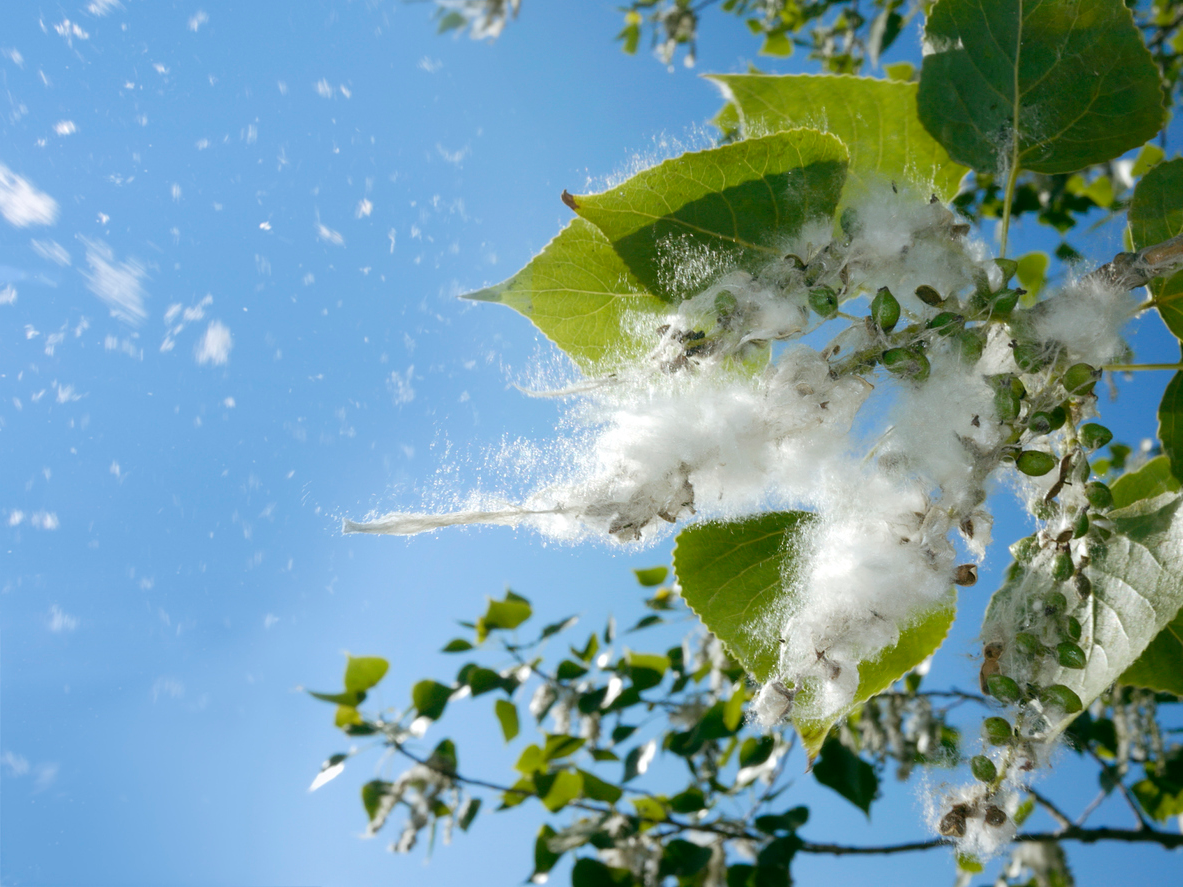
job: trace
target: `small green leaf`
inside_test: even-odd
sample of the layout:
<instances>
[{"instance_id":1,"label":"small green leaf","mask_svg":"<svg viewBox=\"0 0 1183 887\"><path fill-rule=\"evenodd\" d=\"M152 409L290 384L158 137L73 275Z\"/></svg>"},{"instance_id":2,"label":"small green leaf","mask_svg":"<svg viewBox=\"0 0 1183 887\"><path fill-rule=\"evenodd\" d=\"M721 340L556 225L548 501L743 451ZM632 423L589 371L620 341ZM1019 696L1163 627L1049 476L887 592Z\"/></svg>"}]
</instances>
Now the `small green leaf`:
<instances>
[{"instance_id":1,"label":"small green leaf","mask_svg":"<svg viewBox=\"0 0 1183 887\"><path fill-rule=\"evenodd\" d=\"M476 817L482 804L482 799L470 796L465 799L460 806L456 817L458 825L462 831L467 831Z\"/></svg>"},{"instance_id":2,"label":"small green leaf","mask_svg":"<svg viewBox=\"0 0 1183 887\"><path fill-rule=\"evenodd\" d=\"M344 683L346 692L364 693L377 684L387 672L389 664L385 659L378 657L357 657L349 656L345 673Z\"/></svg>"},{"instance_id":3,"label":"small green leaf","mask_svg":"<svg viewBox=\"0 0 1183 887\"><path fill-rule=\"evenodd\" d=\"M561 661L556 670L556 676L559 681L569 681L577 679L588 673L588 668L566 659Z\"/></svg>"},{"instance_id":4,"label":"small green leaf","mask_svg":"<svg viewBox=\"0 0 1183 887\"><path fill-rule=\"evenodd\" d=\"M441 652L450 653L464 652L469 650L474 649L474 644L464 639L458 638L452 640L443 648Z\"/></svg>"},{"instance_id":5,"label":"small green leaf","mask_svg":"<svg viewBox=\"0 0 1183 887\"><path fill-rule=\"evenodd\" d=\"M671 876L681 879L689 878L705 868L713 853L709 846L702 846L680 838L676 838L666 842L659 868L659 878Z\"/></svg>"},{"instance_id":6,"label":"small green leaf","mask_svg":"<svg viewBox=\"0 0 1183 887\"><path fill-rule=\"evenodd\" d=\"M568 756L575 753L586 744L586 738L561 734L556 735L547 735L543 756L543 761L549 761Z\"/></svg>"},{"instance_id":7,"label":"small green leaf","mask_svg":"<svg viewBox=\"0 0 1183 887\"><path fill-rule=\"evenodd\" d=\"M618 186L600 194L570 197L568 205L606 235L612 247L647 291L676 302L688 296L702 282L668 274L670 262L680 263L688 256L707 258L712 269L737 265L755 268L773 258L781 258L785 241L795 236L808 220L833 216L845 177L847 150L839 139L812 129L796 129L683 155L642 172Z\"/></svg>"},{"instance_id":8,"label":"small green leaf","mask_svg":"<svg viewBox=\"0 0 1183 887\"><path fill-rule=\"evenodd\" d=\"M1035 251L1021 256L1017 261L1017 274L1019 283L1022 289L1026 290L1027 294L1024 298L1032 301L1036 299L1046 283L1049 258L1045 252Z\"/></svg>"},{"instance_id":9,"label":"small green leaf","mask_svg":"<svg viewBox=\"0 0 1183 887\"><path fill-rule=\"evenodd\" d=\"M531 744L523 750L514 766L515 770L528 776L545 769L546 761L543 755L543 751L539 746Z\"/></svg>"},{"instance_id":10,"label":"small green leaf","mask_svg":"<svg viewBox=\"0 0 1183 887\"><path fill-rule=\"evenodd\" d=\"M529 601L509 590L504 600L496 601L489 599L486 613L476 622L477 642L483 642L490 632L496 630L512 630L530 618L532 611Z\"/></svg>"},{"instance_id":11,"label":"small green leaf","mask_svg":"<svg viewBox=\"0 0 1183 887\"><path fill-rule=\"evenodd\" d=\"M747 698L745 683L742 679L736 684L724 710L723 719L725 726L730 730L737 730L743 718L744 704Z\"/></svg>"},{"instance_id":12,"label":"small green leaf","mask_svg":"<svg viewBox=\"0 0 1183 887\"><path fill-rule=\"evenodd\" d=\"M1151 765L1146 764L1146 778L1133 785L1132 790L1144 810L1156 821L1163 822L1173 816L1183 815L1183 752L1177 746L1158 767L1157 771L1151 769Z\"/></svg>"},{"instance_id":13,"label":"small green leaf","mask_svg":"<svg viewBox=\"0 0 1183 887\"><path fill-rule=\"evenodd\" d=\"M665 580L669 572L666 566L651 567L653 568L635 569L634 572L638 581L643 587L655 587L661 585Z\"/></svg>"},{"instance_id":14,"label":"small green leaf","mask_svg":"<svg viewBox=\"0 0 1183 887\"><path fill-rule=\"evenodd\" d=\"M647 820L650 825L665 821L668 817L668 808L663 799L651 795L632 799L633 806L640 819Z\"/></svg>"},{"instance_id":15,"label":"small green leaf","mask_svg":"<svg viewBox=\"0 0 1183 887\"><path fill-rule=\"evenodd\" d=\"M346 692L333 694L308 691L311 696L317 699L337 705L355 707L365 700L367 694L364 692Z\"/></svg>"},{"instance_id":16,"label":"small green leaf","mask_svg":"<svg viewBox=\"0 0 1183 887\"><path fill-rule=\"evenodd\" d=\"M669 807L674 813L686 814L695 812L704 809L708 806L702 790L696 786L691 787L669 798Z\"/></svg>"},{"instance_id":17,"label":"small green leaf","mask_svg":"<svg viewBox=\"0 0 1183 887\"><path fill-rule=\"evenodd\" d=\"M431 680L422 680L414 685L412 689L412 700L420 716L426 717L432 720L437 720L441 717L452 692L452 688Z\"/></svg>"},{"instance_id":18,"label":"small green leaf","mask_svg":"<svg viewBox=\"0 0 1183 887\"><path fill-rule=\"evenodd\" d=\"M581 796L583 785L582 775L577 771L565 771L549 774L535 773L534 780L536 790L540 799L547 810L553 813L563 809L567 804Z\"/></svg>"},{"instance_id":19,"label":"small green leaf","mask_svg":"<svg viewBox=\"0 0 1183 887\"><path fill-rule=\"evenodd\" d=\"M345 729L360 724L364 721L356 707L348 705L339 705L336 710L334 719L334 723L336 727Z\"/></svg>"},{"instance_id":20,"label":"small green leaf","mask_svg":"<svg viewBox=\"0 0 1183 887\"><path fill-rule=\"evenodd\" d=\"M530 879L531 883L544 883L546 879L540 879L539 875L545 875L551 871L563 854L551 849L551 841L557 833L549 824L545 824L540 827L535 843L534 855L535 865L533 875Z\"/></svg>"},{"instance_id":21,"label":"small green leaf","mask_svg":"<svg viewBox=\"0 0 1183 887\"><path fill-rule=\"evenodd\" d=\"M519 721L517 709L513 702L506 699L498 699L495 703L495 713L500 725L504 738L507 743L513 740L519 734Z\"/></svg>"},{"instance_id":22,"label":"small green leaf","mask_svg":"<svg viewBox=\"0 0 1183 887\"><path fill-rule=\"evenodd\" d=\"M625 887L634 883L632 874L628 869L614 868L608 866L599 860L588 857L581 857L576 860L572 869L571 878L572 887Z\"/></svg>"},{"instance_id":23,"label":"small green leaf","mask_svg":"<svg viewBox=\"0 0 1183 887\"><path fill-rule=\"evenodd\" d=\"M582 791L583 797L593 800L614 804L620 799L623 793L622 789L600 779L593 774L583 770L577 770L582 779Z\"/></svg>"},{"instance_id":24,"label":"small green leaf","mask_svg":"<svg viewBox=\"0 0 1183 887\"><path fill-rule=\"evenodd\" d=\"M504 687L506 681L497 672L487 668L478 667L470 670L466 677L465 682L471 689L474 697Z\"/></svg>"},{"instance_id":25,"label":"small green leaf","mask_svg":"<svg viewBox=\"0 0 1183 887\"><path fill-rule=\"evenodd\" d=\"M926 194L933 191L945 202L954 198L967 168L951 160L945 149L922 128L916 109L917 84L842 75L711 75L707 78L721 88L731 107L737 107L746 133L805 126L828 132L841 139L850 151L850 174L852 179L911 182Z\"/></svg>"},{"instance_id":26,"label":"small green leaf","mask_svg":"<svg viewBox=\"0 0 1183 887\"><path fill-rule=\"evenodd\" d=\"M809 817L809 809L804 806L798 806L776 815L767 815L758 817L753 821L756 828L768 834L773 834L779 831L794 832L806 824Z\"/></svg>"},{"instance_id":27,"label":"small green leaf","mask_svg":"<svg viewBox=\"0 0 1183 887\"><path fill-rule=\"evenodd\" d=\"M739 764L741 768L752 767L762 764L770 757L775 747L775 742L773 737L767 735L758 737L749 737L743 741L739 754Z\"/></svg>"},{"instance_id":28,"label":"small green leaf","mask_svg":"<svg viewBox=\"0 0 1183 887\"><path fill-rule=\"evenodd\" d=\"M918 96L919 116L927 130L959 161L981 172L994 174L1013 165L1040 173L1066 173L1115 158L1151 139L1163 125L1164 116L1158 70L1123 0L1074 0L1070 2L1033 2L1029 0L939 0L928 17L924 38L933 51L924 56Z\"/></svg>"},{"instance_id":29,"label":"small green leaf","mask_svg":"<svg viewBox=\"0 0 1183 887\"><path fill-rule=\"evenodd\" d=\"M381 780L373 780L363 785L361 790L363 805L371 822L378 816L383 804L383 798L389 794L392 784Z\"/></svg>"},{"instance_id":30,"label":"small green leaf","mask_svg":"<svg viewBox=\"0 0 1183 887\"><path fill-rule=\"evenodd\" d=\"M813 768L813 773L818 782L833 789L860 809L869 817L870 807L878 792L879 781L873 767L852 752L836 739L829 739L822 745L820 754Z\"/></svg>"},{"instance_id":31,"label":"small green leaf","mask_svg":"<svg viewBox=\"0 0 1183 887\"><path fill-rule=\"evenodd\" d=\"M444 739L434 748L428 759L428 764L449 774L455 774L458 767L457 751L452 740Z\"/></svg>"}]
</instances>

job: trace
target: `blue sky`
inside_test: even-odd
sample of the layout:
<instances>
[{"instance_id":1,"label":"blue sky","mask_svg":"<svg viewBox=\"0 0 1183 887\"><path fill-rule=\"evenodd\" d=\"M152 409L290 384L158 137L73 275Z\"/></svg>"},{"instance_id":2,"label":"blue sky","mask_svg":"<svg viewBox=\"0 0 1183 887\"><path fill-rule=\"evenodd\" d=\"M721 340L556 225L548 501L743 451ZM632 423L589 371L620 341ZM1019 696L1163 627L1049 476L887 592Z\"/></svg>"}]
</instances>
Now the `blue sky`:
<instances>
[{"instance_id":1,"label":"blue sky","mask_svg":"<svg viewBox=\"0 0 1183 887\"><path fill-rule=\"evenodd\" d=\"M340 518L439 500L471 483L496 484L483 455L504 440L553 437L556 406L521 396L511 384L556 358L526 322L506 309L460 302L456 294L508 277L569 219L559 192L589 190L636 165L708 143L718 95L691 71L621 54L611 39L621 22L612 2L532 2L494 45L436 36L428 5L369 0L282 3L77 1L8 8L0 41L0 177L21 195L0 218L0 508L5 568L0 573L0 878L5 885L466 883L495 869L500 884L528 875L536 811L487 816L430 862L386 854L386 840L358 841L365 822L357 794L377 755L310 796L306 788L325 756L348 745L301 687L334 688L348 651L391 659L381 701L400 706L415 679L449 676L458 664L436 653L464 620L509 585L533 599L543 620L580 612L595 626L612 610L627 622L639 608L630 569L667 561L667 551L543 545L534 535L490 528L407 540L340 536ZM920 836L910 791L874 822L802 781L802 797L815 806L818 836L877 841ZM699 71L743 70L757 47L740 22L719 18L699 46ZM499 777L508 758L487 714L451 725L467 769ZM897 883L952 876L947 857L910 857ZM972 626L953 640L947 659L962 682L972 681ZM1136 339L1143 360L1173 359L1168 341L1149 323ZM803 879L848 871L849 863L806 859L795 869ZM1133 404L1153 403L1166 378L1147 377L1129 390ZM1154 432L1144 417L1118 433L1131 441ZM1121 248L1112 227L1100 234L1100 250ZM806 63L758 60L765 69L796 70ZM1115 866L1097 852L1096 878Z\"/></svg>"}]
</instances>

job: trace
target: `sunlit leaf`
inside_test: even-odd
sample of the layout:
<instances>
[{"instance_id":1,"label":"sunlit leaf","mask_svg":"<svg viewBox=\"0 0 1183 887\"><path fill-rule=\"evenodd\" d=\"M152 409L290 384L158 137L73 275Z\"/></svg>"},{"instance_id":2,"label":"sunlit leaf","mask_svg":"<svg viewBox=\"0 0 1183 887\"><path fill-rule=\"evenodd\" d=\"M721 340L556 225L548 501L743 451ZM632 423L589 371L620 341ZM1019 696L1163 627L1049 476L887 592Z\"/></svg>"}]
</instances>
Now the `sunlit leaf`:
<instances>
[{"instance_id":1,"label":"sunlit leaf","mask_svg":"<svg viewBox=\"0 0 1183 887\"><path fill-rule=\"evenodd\" d=\"M431 680L422 680L414 685L412 689L412 700L420 715L433 720L437 720L441 717L452 692L452 688Z\"/></svg>"},{"instance_id":2,"label":"sunlit leaf","mask_svg":"<svg viewBox=\"0 0 1183 887\"><path fill-rule=\"evenodd\" d=\"M1110 485L1113 498L1113 508L1123 508L1139 500L1153 498L1164 493L1174 492L1180 489L1180 481L1170 472L1170 460L1165 456L1159 456L1149 461L1136 471L1124 473Z\"/></svg>"},{"instance_id":3,"label":"sunlit leaf","mask_svg":"<svg viewBox=\"0 0 1183 887\"><path fill-rule=\"evenodd\" d=\"M659 585L664 582L669 572L667 567L663 566L658 566L650 568L635 569L634 572L639 583L644 587L654 587Z\"/></svg>"},{"instance_id":4,"label":"sunlit leaf","mask_svg":"<svg viewBox=\"0 0 1183 887\"><path fill-rule=\"evenodd\" d=\"M500 724L504 739L508 743L519 734L519 720L516 706L511 701L504 699L498 699L495 703L495 714Z\"/></svg>"},{"instance_id":5,"label":"sunlit leaf","mask_svg":"<svg viewBox=\"0 0 1183 887\"><path fill-rule=\"evenodd\" d=\"M609 371L650 350L657 340L639 337L636 330L644 326L637 318L662 316L669 308L661 299L646 291L596 226L577 217L524 268L503 283L466 295L469 299L503 303L524 315L552 342L588 373Z\"/></svg>"},{"instance_id":6,"label":"sunlit leaf","mask_svg":"<svg viewBox=\"0 0 1183 887\"><path fill-rule=\"evenodd\" d=\"M991 175L1015 166L1041 173L1070 172L1114 158L1154 137L1164 120L1159 73L1123 0L1072 0L1066 3L1043 0L938 0L927 21L925 40L932 51L923 58L918 99L920 120L956 161Z\"/></svg>"},{"instance_id":7,"label":"sunlit leaf","mask_svg":"<svg viewBox=\"0 0 1183 887\"><path fill-rule=\"evenodd\" d=\"M387 672L389 664L385 659L378 657L357 657L349 656L346 668L344 682L346 692L354 692L363 694L377 684Z\"/></svg>"},{"instance_id":8,"label":"sunlit leaf","mask_svg":"<svg viewBox=\"0 0 1183 887\"><path fill-rule=\"evenodd\" d=\"M310 792L316 790L335 778L343 772L347 755L338 753L333 755L323 763L321 769L309 787Z\"/></svg>"},{"instance_id":9,"label":"sunlit leaf","mask_svg":"<svg viewBox=\"0 0 1183 887\"><path fill-rule=\"evenodd\" d=\"M1183 480L1183 371L1175 373L1165 390L1158 409L1158 435L1163 447L1164 455L1168 458L1172 475L1177 479Z\"/></svg>"},{"instance_id":10,"label":"sunlit leaf","mask_svg":"<svg viewBox=\"0 0 1183 887\"><path fill-rule=\"evenodd\" d=\"M1084 631L1078 643L1088 657L1085 669L1059 668L1050 680L1071 689L1086 707L1137 662L1160 632L1176 618L1183 604L1183 498L1177 493L1168 493L1109 512L1115 531L1087 569L1091 590L1084 615L1079 617ZM1032 600L1053 589L1056 583L1048 571L1015 565L1003 586L994 594L986 614L982 637L989 639L1000 631L993 626L1004 625L1015 607L1016 594ZM1171 651L1166 651L1160 661L1142 664L1138 676L1150 686L1178 680L1178 667ZM1072 719L1068 716L1052 726L1052 736L1063 730Z\"/></svg>"},{"instance_id":11,"label":"sunlit leaf","mask_svg":"<svg viewBox=\"0 0 1183 887\"><path fill-rule=\"evenodd\" d=\"M735 74L708 77L720 86L731 107L737 108L746 135L803 126L826 131L838 137L849 148L849 176L867 182L872 180L908 182L949 202L956 194L967 168L951 160L947 152L922 126L916 109L917 84L843 75L783 75Z\"/></svg>"},{"instance_id":12,"label":"sunlit leaf","mask_svg":"<svg viewBox=\"0 0 1183 887\"><path fill-rule=\"evenodd\" d=\"M568 206L602 231L625 264L646 290L673 302L686 297L718 271L735 266L756 268L774 258L781 258L785 241L796 235L807 220L832 216L845 179L847 149L836 137L813 130L795 129L699 152L687 153L637 174L613 189L597 194L568 196Z\"/></svg>"}]
</instances>

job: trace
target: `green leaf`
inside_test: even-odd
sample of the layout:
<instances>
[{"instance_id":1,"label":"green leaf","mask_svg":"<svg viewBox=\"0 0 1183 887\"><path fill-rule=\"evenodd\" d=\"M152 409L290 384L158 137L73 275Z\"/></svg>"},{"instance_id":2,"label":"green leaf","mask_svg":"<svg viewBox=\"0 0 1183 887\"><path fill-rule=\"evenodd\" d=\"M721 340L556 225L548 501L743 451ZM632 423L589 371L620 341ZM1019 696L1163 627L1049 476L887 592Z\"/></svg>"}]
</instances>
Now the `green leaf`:
<instances>
[{"instance_id":1,"label":"green leaf","mask_svg":"<svg viewBox=\"0 0 1183 887\"><path fill-rule=\"evenodd\" d=\"M1163 242L1183 232L1183 157L1159 164L1149 171L1137 182L1128 212L1129 231L1133 248L1137 250ZM1157 278L1147 284L1152 296L1159 302L1158 310L1168 328L1178 338L1183 339L1183 271L1168 278Z\"/></svg>"},{"instance_id":2,"label":"green leaf","mask_svg":"<svg viewBox=\"0 0 1183 887\"><path fill-rule=\"evenodd\" d=\"M458 638L452 640L443 648L441 652L448 653L464 652L469 650L474 649L474 644L464 639Z\"/></svg>"},{"instance_id":3,"label":"green leaf","mask_svg":"<svg viewBox=\"0 0 1183 887\"><path fill-rule=\"evenodd\" d=\"M1123 0L938 0L928 19L924 38L933 51L923 58L918 99L919 115L924 125L955 160L982 172L994 174L1013 167L1049 174L1070 172L1117 157L1154 137L1164 121L1159 73Z\"/></svg>"},{"instance_id":4,"label":"green leaf","mask_svg":"<svg viewBox=\"0 0 1183 887\"><path fill-rule=\"evenodd\" d=\"M676 813L685 814L692 813L704 809L708 806L702 789L696 786L692 786L687 789L669 798L669 805L671 810Z\"/></svg>"},{"instance_id":5,"label":"green leaf","mask_svg":"<svg viewBox=\"0 0 1183 887\"><path fill-rule=\"evenodd\" d=\"M583 770L576 770L582 778L582 791L583 797L593 800L614 804L620 799L623 793L622 789L600 779L593 774Z\"/></svg>"},{"instance_id":6,"label":"green leaf","mask_svg":"<svg viewBox=\"0 0 1183 887\"><path fill-rule=\"evenodd\" d=\"M444 739L434 748L428 759L429 765L450 774L455 774L458 766L457 750L452 740Z\"/></svg>"},{"instance_id":7,"label":"green leaf","mask_svg":"<svg viewBox=\"0 0 1183 887\"><path fill-rule=\"evenodd\" d=\"M1110 485L1113 498L1113 508L1123 508L1139 500L1153 498L1164 493L1174 492L1180 489L1180 482L1171 472L1169 459L1165 456L1159 456L1149 461L1136 471L1125 473Z\"/></svg>"},{"instance_id":8,"label":"green leaf","mask_svg":"<svg viewBox=\"0 0 1183 887\"><path fill-rule=\"evenodd\" d=\"M754 269L773 258L781 258L785 241L795 236L807 220L833 216L845 178L847 150L838 138L811 129L796 129L670 159L601 194L567 197L576 214L597 226L645 290L674 302L688 296L714 274L736 265ZM701 274L688 279L685 268L688 257L703 269Z\"/></svg>"},{"instance_id":9,"label":"green leaf","mask_svg":"<svg viewBox=\"0 0 1183 887\"><path fill-rule=\"evenodd\" d=\"M665 844L659 870L659 879L670 875L680 879L691 877L704 868L710 860L713 851L707 846L702 846L676 837Z\"/></svg>"},{"instance_id":10,"label":"green leaf","mask_svg":"<svg viewBox=\"0 0 1183 887\"><path fill-rule=\"evenodd\" d=\"M534 855L535 865L530 881L532 883L544 883L546 879L538 876L548 874L563 854L551 849L550 841L557 833L549 824L545 824L540 827L535 843Z\"/></svg>"},{"instance_id":11,"label":"green leaf","mask_svg":"<svg viewBox=\"0 0 1183 887\"><path fill-rule=\"evenodd\" d=\"M334 722L335 726L339 728L348 728L354 725L360 724L364 721L356 707L349 705L338 705L335 713Z\"/></svg>"},{"instance_id":12,"label":"green leaf","mask_svg":"<svg viewBox=\"0 0 1183 887\"><path fill-rule=\"evenodd\" d=\"M504 687L505 681L500 674L490 668L476 667L469 671L464 681L471 689L474 697Z\"/></svg>"},{"instance_id":13,"label":"green leaf","mask_svg":"<svg viewBox=\"0 0 1183 887\"><path fill-rule=\"evenodd\" d=\"M354 707L366 699L366 692L346 692L333 694L308 691L311 696L320 700L341 706L347 706Z\"/></svg>"},{"instance_id":14,"label":"green leaf","mask_svg":"<svg viewBox=\"0 0 1183 887\"><path fill-rule=\"evenodd\" d=\"M1151 769L1151 765L1146 766L1147 773L1145 778L1132 786L1132 790L1144 810L1154 819L1161 822L1165 821L1171 817L1183 814L1183 751L1176 747L1158 767L1157 771Z\"/></svg>"},{"instance_id":15,"label":"green leaf","mask_svg":"<svg viewBox=\"0 0 1183 887\"><path fill-rule=\"evenodd\" d=\"M730 106L736 108L746 134L804 126L828 132L841 139L850 152L849 176L865 183L871 179L910 182L925 191L931 191L947 202L957 194L960 181L968 169L950 159L948 152L921 126L916 106L917 84L842 75L791 75L781 76L744 74L740 75L714 75L707 77L721 88Z\"/></svg>"},{"instance_id":16,"label":"green leaf","mask_svg":"<svg viewBox=\"0 0 1183 887\"><path fill-rule=\"evenodd\" d=\"M359 693L363 694L377 684L388 671L389 663L385 659L378 657L357 657L349 656L345 673L344 683L346 692Z\"/></svg>"},{"instance_id":17,"label":"green leaf","mask_svg":"<svg viewBox=\"0 0 1183 887\"><path fill-rule=\"evenodd\" d=\"M1171 473L1175 479L1183 479L1183 372L1176 372L1167 386L1158 410L1159 429L1158 434L1165 454L1169 461Z\"/></svg>"},{"instance_id":18,"label":"green leaf","mask_svg":"<svg viewBox=\"0 0 1183 887\"><path fill-rule=\"evenodd\" d=\"M578 771L564 771L549 774L537 773L533 776L535 787L541 801L548 811L554 813L564 808L567 804L581 796L583 785L583 779Z\"/></svg>"},{"instance_id":19,"label":"green leaf","mask_svg":"<svg viewBox=\"0 0 1183 887\"><path fill-rule=\"evenodd\" d=\"M583 857L576 860L572 869L571 878L572 887L625 887L635 882L629 869L612 868L596 859Z\"/></svg>"},{"instance_id":20,"label":"green leaf","mask_svg":"<svg viewBox=\"0 0 1183 887\"><path fill-rule=\"evenodd\" d=\"M795 571L801 568L793 556L792 536L806 529L814 516L804 512L777 512L740 522L694 525L679 533L673 559L685 601L747 671L762 683L776 677L779 659L778 624ZM955 597L951 594L948 600L901 629L899 642L859 665L859 685L851 709L884 690L939 648L955 616ZM833 723L847 712L841 712L832 721L813 721L795 716L794 722L812 758L816 754Z\"/></svg>"},{"instance_id":21,"label":"green leaf","mask_svg":"<svg viewBox=\"0 0 1183 887\"><path fill-rule=\"evenodd\" d=\"M550 761L573 754L586 744L586 738L578 737L563 734L553 735L547 735L543 755L543 761Z\"/></svg>"},{"instance_id":22,"label":"green leaf","mask_svg":"<svg viewBox=\"0 0 1183 887\"><path fill-rule=\"evenodd\" d=\"M505 599L499 602L489 598L485 615L479 618L476 624L478 643L483 642L492 630L512 630L530 618L532 611L529 601L511 591L507 591Z\"/></svg>"},{"instance_id":23,"label":"green leaf","mask_svg":"<svg viewBox=\"0 0 1183 887\"><path fill-rule=\"evenodd\" d=\"M1050 259L1046 253L1038 251L1033 251L1017 259L1017 275L1020 286L1028 292L1024 299L1034 303L1046 283L1047 273Z\"/></svg>"},{"instance_id":24,"label":"green leaf","mask_svg":"<svg viewBox=\"0 0 1183 887\"><path fill-rule=\"evenodd\" d=\"M822 745L820 755L813 768L813 773L818 782L833 789L860 809L869 817L870 805L877 795L879 781L874 769L871 765L852 752L837 739L829 739Z\"/></svg>"},{"instance_id":25,"label":"green leaf","mask_svg":"<svg viewBox=\"0 0 1183 887\"><path fill-rule=\"evenodd\" d=\"M737 730L743 718L743 708L747 698L745 682L740 679L736 684L726 704L723 715L723 722L728 730Z\"/></svg>"},{"instance_id":26,"label":"green leaf","mask_svg":"<svg viewBox=\"0 0 1183 887\"><path fill-rule=\"evenodd\" d=\"M663 566L651 567L653 568L635 569L634 572L638 581L643 587L653 587L661 585L665 580L669 571L667 567Z\"/></svg>"},{"instance_id":27,"label":"green leaf","mask_svg":"<svg viewBox=\"0 0 1183 887\"><path fill-rule=\"evenodd\" d=\"M606 236L594 224L576 218L523 269L503 283L464 296L469 299L503 303L528 318L546 337L589 374L609 371L649 351L657 340L637 337L638 318L663 316L668 307L659 297L647 292L612 247Z\"/></svg>"},{"instance_id":28,"label":"green leaf","mask_svg":"<svg viewBox=\"0 0 1183 887\"><path fill-rule=\"evenodd\" d=\"M451 30L462 29L467 26L467 20L465 16L457 11L450 11L440 17L437 33L442 34Z\"/></svg>"},{"instance_id":29,"label":"green leaf","mask_svg":"<svg viewBox=\"0 0 1183 887\"><path fill-rule=\"evenodd\" d=\"M412 689L412 700L420 716L426 717L432 720L438 720L442 715L452 692L452 688L432 680L422 680L414 685Z\"/></svg>"},{"instance_id":30,"label":"green leaf","mask_svg":"<svg viewBox=\"0 0 1183 887\"><path fill-rule=\"evenodd\" d=\"M1175 620L1183 604L1183 495L1169 492L1151 499L1144 499L1107 514L1115 530L1102 551L1096 552L1087 571L1092 587L1084 615L1079 617L1084 629L1078 643L1088 656L1085 669L1060 668L1044 683L1063 685L1077 695L1085 708L1138 661L1163 629ZM1012 565L1005 583L994 595L986 613L982 636L986 641L1005 636L1007 621L1014 612L1016 595L1035 600L1053 591L1056 584L1048 570L1039 570L1037 560L1033 566ZM1150 686L1178 680L1178 665L1171 650L1165 650L1161 658L1141 664L1135 676ZM1073 719L1068 715L1050 729L1050 737L1060 733Z\"/></svg>"},{"instance_id":31,"label":"green leaf","mask_svg":"<svg viewBox=\"0 0 1183 887\"><path fill-rule=\"evenodd\" d=\"M470 796L465 799L460 806L456 817L458 825L462 831L467 831L470 826L475 819L478 813L482 803L482 799Z\"/></svg>"},{"instance_id":32,"label":"green leaf","mask_svg":"<svg viewBox=\"0 0 1183 887\"><path fill-rule=\"evenodd\" d=\"M320 770L309 788L310 792L316 790L335 778L343 772L347 755L342 753L338 753L333 755L324 762Z\"/></svg>"},{"instance_id":33,"label":"green leaf","mask_svg":"<svg viewBox=\"0 0 1183 887\"><path fill-rule=\"evenodd\" d=\"M363 805L371 822L378 816L383 806L383 799L389 794L392 784L381 780L373 780L363 785L361 790Z\"/></svg>"},{"instance_id":34,"label":"green leaf","mask_svg":"<svg viewBox=\"0 0 1183 887\"><path fill-rule=\"evenodd\" d=\"M740 748L739 757L739 764L741 768L757 766L767 761L775 748L775 740L770 736L766 735L758 737L748 737Z\"/></svg>"},{"instance_id":35,"label":"green leaf","mask_svg":"<svg viewBox=\"0 0 1183 887\"><path fill-rule=\"evenodd\" d=\"M495 713L500 725L504 738L507 743L513 740L519 734L519 720L516 706L511 701L504 699L498 699L495 703Z\"/></svg>"},{"instance_id":36,"label":"green leaf","mask_svg":"<svg viewBox=\"0 0 1183 887\"><path fill-rule=\"evenodd\" d=\"M677 535L673 564L686 603L748 673L762 683L774 677L780 659L776 620L782 611L785 585L790 585L796 561L789 552L793 536L803 531L815 518L807 512L774 512L743 521L692 525Z\"/></svg>"}]
</instances>

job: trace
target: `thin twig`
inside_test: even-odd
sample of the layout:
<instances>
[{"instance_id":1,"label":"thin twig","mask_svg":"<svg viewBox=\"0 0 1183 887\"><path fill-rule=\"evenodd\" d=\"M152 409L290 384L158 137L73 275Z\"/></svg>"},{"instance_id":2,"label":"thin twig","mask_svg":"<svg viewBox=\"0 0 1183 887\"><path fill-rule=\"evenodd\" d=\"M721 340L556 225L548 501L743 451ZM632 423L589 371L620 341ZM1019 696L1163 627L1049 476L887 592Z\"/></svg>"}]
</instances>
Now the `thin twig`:
<instances>
[{"instance_id":1,"label":"thin twig","mask_svg":"<svg viewBox=\"0 0 1183 887\"><path fill-rule=\"evenodd\" d=\"M1078 827L1082 826L1087 819L1100 805L1108 796L1110 793L1102 789L1093 800L1082 811L1075 824Z\"/></svg>"},{"instance_id":2,"label":"thin twig","mask_svg":"<svg viewBox=\"0 0 1183 887\"><path fill-rule=\"evenodd\" d=\"M1140 806L1122 779L1120 773L1110 764L1099 756L1095 750L1090 747L1087 751L1119 790L1139 823L1139 831L1154 831L1144 814Z\"/></svg>"},{"instance_id":3,"label":"thin twig","mask_svg":"<svg viewBox=\"0 0 1183 887\"><path fill-rule=\"evenodd\" d=\"M1042 806L1063 829L1069 829L1073 827L1071 820L1049 799L1033 789L1028 788L1028 792L1040 806Z\"/></svg>"}]
</instances>

